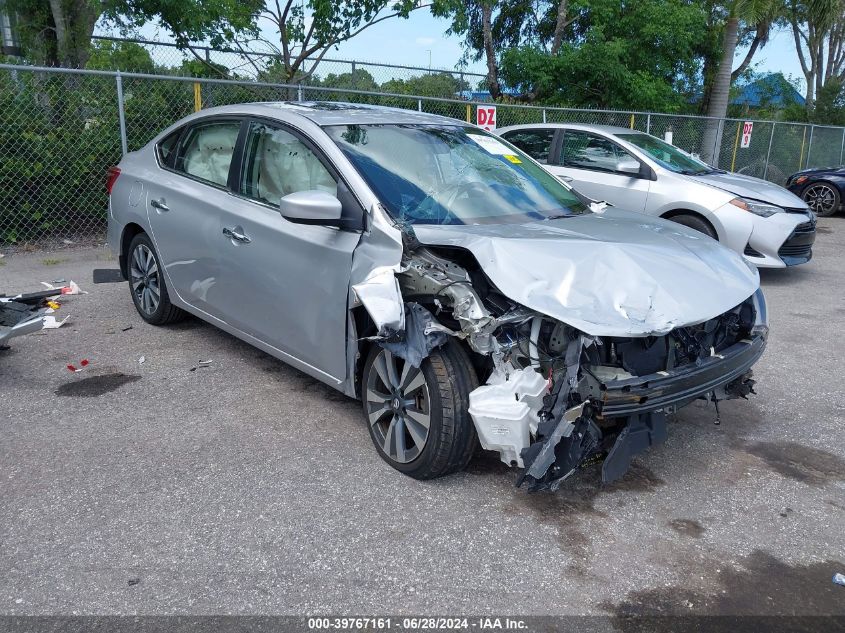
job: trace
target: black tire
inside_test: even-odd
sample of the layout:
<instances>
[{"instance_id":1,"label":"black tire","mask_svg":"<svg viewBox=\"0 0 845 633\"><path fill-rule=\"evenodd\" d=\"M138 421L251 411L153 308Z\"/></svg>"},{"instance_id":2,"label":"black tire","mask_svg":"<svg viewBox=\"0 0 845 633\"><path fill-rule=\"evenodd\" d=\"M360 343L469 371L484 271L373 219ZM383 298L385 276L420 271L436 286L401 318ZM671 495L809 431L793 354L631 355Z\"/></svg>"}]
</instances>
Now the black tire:
<instances>
[{"instance_id":1,"label":"black tire","mask_svg":"<svg viewBox=\"0 0 845 633\"><path fill-rule=\"evenodd\" d=\"M174 323L184 319L188 315L183 310L173 305L170 301L159 258L153 245L147 234L139 233L132 240L127 251L126 267L131 297L140 316L148 323L155 325L164 325ZM147 274L151 269L141 270L150 257L154 260L155 272ZM153 288L158 291L158 299L154 306L152 302L155 296Z\"/></svg>"},{"instance_id":2,"label":"black tire","mask_svg":"<svg viewBox=\"0 0 845 633\"><path fill-rule=\"evenodd\" d=\"M713 228L709 222L698 216L687 214L680 214L669 218L670 220L691 228L702 233L714 239L719 240Z\"/></svg>"},{"instance_id":3,"label":"black tire","mask_svg":"<svg viewBox=\"0 0 845 633\"><path fill-rule=\"evenodd\" d=\"M825 181L813 182L805 188L801 196L804 201L810 206L812 211L819 217L829 217L835 214L839 211L841 203L841 197L837 187Z\"/></svg>"},{"instance_id":4,"label":"black tire","mask_svg":"<svg viewBox=\"0 0 845 633\"><path fill-rule=\"evenodd\" d=\"M365 419L373 442L379 455L393 468L415 479L426 480L458 472L467 466L478 445L477 434L469 412L469 393L478 386L477 375L464 349L453 341L431 352L420 367L430 401L428 434L423 447L412 460L405 462L398 460L385 451L382 432L383 421L371 423L370 414L373 408L379 408L377 400L369 400L368 386L373 378L383 386L374 367L376 359L385 351L375 344L367 357L362 374L362 399ZM412 434L404 424L408 424L407 416L402 427L403 445L409 440L413 441ZM391 410L384 414L389 418L396 417ZM404 365L404 361L396 359L396 366Z\"/></svg>"}]
</instances>

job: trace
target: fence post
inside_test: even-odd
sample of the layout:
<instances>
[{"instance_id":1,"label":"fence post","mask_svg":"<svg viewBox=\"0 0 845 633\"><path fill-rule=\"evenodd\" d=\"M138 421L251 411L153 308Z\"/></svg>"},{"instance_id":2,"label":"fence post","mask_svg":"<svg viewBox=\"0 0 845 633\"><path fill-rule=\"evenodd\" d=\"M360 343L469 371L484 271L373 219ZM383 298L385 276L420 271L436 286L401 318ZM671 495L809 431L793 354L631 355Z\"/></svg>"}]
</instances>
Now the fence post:
<instances>
[{"instance_id":1,"label":"fence post","mask_svg":"<svg viewBox=\"0 0 845 633\"><path fill-rule=\"evenodd\" d=\"M356 82L355 80L356 74L356 62L352 60L351 65L351 86L354 90Z\"/></svg>"},{"instance_id":2,"label":"fence post","mask_svg":"<svg viewBox=\"0 0 845 633\"><path fill-rule=\"evenodd\" d=\"M741 127L741 122L737 119L737 129L735 138L735 142L733 150L733 154L731 162L731 167L730 171L734 173L737 153L739 145Z\"/></svg>"},{"instance_id":3,"label":"fence post","mask_svg":"<svg viewBox=\"0 0 845 633\"><path fill-rule=\"evenodd\" d=\"M299 102L303 102L303 97L302 86L300 83L297 88L297 97Z\"/></svg>"},{"instance_id":4,"label":"fence post","mask_svg":"<svg viewBox=\"0 0 845 633\"><path fill-rule=\"evenodd\" d=\"M119 123L121 143L122 155L128 154L128 146L126 130L124 107L124 99L121 73L118 71L115 77L117 94Z\"/></svg>"},{"instance_id":5,"label":"fence post","mask_svg":"<svg viewBox=\"0 0 845 633\"><path fill-rule=\"evenodd\" d=\"M651 119L651 113L647 113L646 129L646 133L650 135Z\"/></svg>"},{"instance_id":6,"label":"fence post","mask_svg":"<svg viewBox=\"0 0 845 633\"><path fill-rule=\"evenodd\" d=\"M633 113L631 113L630 118L630 129L632 129L633 130L635 126L635 114Z\"/></svg>"},{"instance_id":7,"label":"fence post","mask_svg":"<svg viewBox=\"0 0 845 633\"><path fill-rule=\"evenodd\" d=\"M546 124L547 122L547 113L545 107L542 111L542 120L543 124Z\"/></svg>"},{"instance_id":8,"label":"fence post","mask_svg":"<svg viewBox=\"0 0 845 633\"><path fill-rule=\"evenodd\" d=\"M843 155L845 155L845 128L843 128L843 136L841 149L840 154L840 158L839 165L843 165Z\"/></svg>"},{"instance_id":9,"label":"fence post","mask_svg":"<svg viewBox=\"0 0 845 633\"><path fill-rule=\"evenodd\" d=\"M194 102L194 112L199 112L202 108L202 90L200 82L194 82L193 86Z\"/></svg>"},{"instance_id":10,"label":"fence post","mask_svg":"<svg viewBox=\"0 0 845 633\"><path fill-rule=\"evenodd\" d=\"M422 103L421 99L418 99L418 111L421 112L422 112Z\"/></svg>"},{"instance_id":11,"label":"fence post","mask_svg":"<svg viewBox=\"0 0 845 633\"><path fill-rule=\"evenodd\" d=\"M466 121L471 124L471 104L467 104L466 107Z\"/></svg>"},{"instance_id":12,"label":"fence post","mask_svg":"<svg viewBox=\"0 0 845 633\"><path fill-rule=\"evenodd\" d=\"M811 125L810 130L810 136L808 144L807 155L805 166L805 168L809 168L810 163L810 159L812 148L814 132L814 125Z\"/></svg>"},{"instance_id":13,"label":"fence post","mask_svg":"<svg viewBox=\"0 0 845 633\"><path fill-rule=\"evenodd\" d=\"M763 179L766 180L769 165L772 147L776 123L772 121L772 127L765 164L764 168Z\"/></svg>"}]
</instances>

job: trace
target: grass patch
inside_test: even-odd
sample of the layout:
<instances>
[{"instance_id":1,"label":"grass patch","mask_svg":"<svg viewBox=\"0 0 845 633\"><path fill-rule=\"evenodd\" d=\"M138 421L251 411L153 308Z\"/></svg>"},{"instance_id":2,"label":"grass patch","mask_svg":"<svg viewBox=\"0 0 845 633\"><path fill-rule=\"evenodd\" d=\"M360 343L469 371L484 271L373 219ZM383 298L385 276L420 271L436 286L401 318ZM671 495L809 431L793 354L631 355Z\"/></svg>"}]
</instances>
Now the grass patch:
<instances>
[{"instance_id":1,"label":"grass patch","mask_svg":"<svg viewBox=\"0 0 845 633\"><path fill-rule=\"evenodd\" d=\"M57 258L46 258L41 260L41 263L45 266L53 266L58 265L67 261L68 260Z\"/></svg>"}]
</instances>

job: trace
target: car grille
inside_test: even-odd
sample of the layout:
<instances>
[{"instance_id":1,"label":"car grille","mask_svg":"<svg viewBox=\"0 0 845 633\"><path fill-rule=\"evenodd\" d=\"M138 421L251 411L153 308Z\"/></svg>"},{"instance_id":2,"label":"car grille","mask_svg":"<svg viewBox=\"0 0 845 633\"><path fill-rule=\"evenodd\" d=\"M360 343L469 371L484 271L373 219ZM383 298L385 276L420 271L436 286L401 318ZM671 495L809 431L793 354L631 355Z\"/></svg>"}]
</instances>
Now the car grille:
<instances>
[{"instance_id":1,"label":"car grille","mask_svg":"<svg viewBox=\"0 0 845 633\"><path fill-rule=\"evenodd\" d=\"M808 208L792 208L784 207L784 210L788 213L798 213L805 214L805 216L808 212Z\"/></svg>"},{"instance_id":2,"label":"car grille","mask_svg":"<svg viewBox=\"0 0 845 633\"><path fill-rule=\"evenodd\" d=\"M815 222L809 221L799 225L794 229L795 233L807 233L815 231Z\"/></svg>"},{"instance_id":3,"label":"car grille","mask_svg":"<svg viewBox=\"0 0 845 633\"><path fill-rule=\"evenodd\" d=\"M744 255L752 257L763 257L763 255L749 244L747 244L744 250Z\"/></svg>"},{"instance_id":4,"label":"car grille","mask_svg":"<svg viewBox=\"0 0 845 633\"><path fill-rule=\"evenodd\" d=\"M784 244L778 251L779 256L798 257L804 257L809 255L811 251L812 245L804 245L800 244L796 245Z\"/></svg>"}]
</instances>

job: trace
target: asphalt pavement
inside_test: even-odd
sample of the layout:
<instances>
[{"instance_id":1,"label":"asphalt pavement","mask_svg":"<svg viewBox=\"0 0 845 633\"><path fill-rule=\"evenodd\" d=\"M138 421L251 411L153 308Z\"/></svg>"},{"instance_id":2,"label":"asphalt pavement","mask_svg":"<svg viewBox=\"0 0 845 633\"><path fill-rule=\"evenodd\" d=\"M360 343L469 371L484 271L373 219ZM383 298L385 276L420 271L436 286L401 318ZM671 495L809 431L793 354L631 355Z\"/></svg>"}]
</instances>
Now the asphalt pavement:
<instances>
[{"instance_id":1,"label":"asphalt pavement","mask_svg":"<svg viewBox=\"0 0 845 633\"><path fill-rule=\"evenodd\" d=\"M598 614L618 618L634 613L725 614L845 614L845 588L831 583L834 572L845 572L845 389L842 358L845 353L845 216L820 220L814 260L806 266L761 274L770 309L771 339L756 372L758 394L747 401L723 402L719 427L711 404L694 403L673 417L667 443L640 457L622 482L602 486L595 468L567 482L557 493L528 494L514 486L516 474L490 454L478 455L465 473L423 483L400 475L380 460L371 444L359 404L244 343L196 319L163 329L146 325L135 312L125 283L92 285L92 270L116 266L105 247L10 252L0 262L0 292L38 290L40 281L74 280L89 294L67 297L57 316L71 315L64 327L16 339L0 356L0 614ZM90 361L78 374L65 366Z\"/></svg>"}]
</instances>

